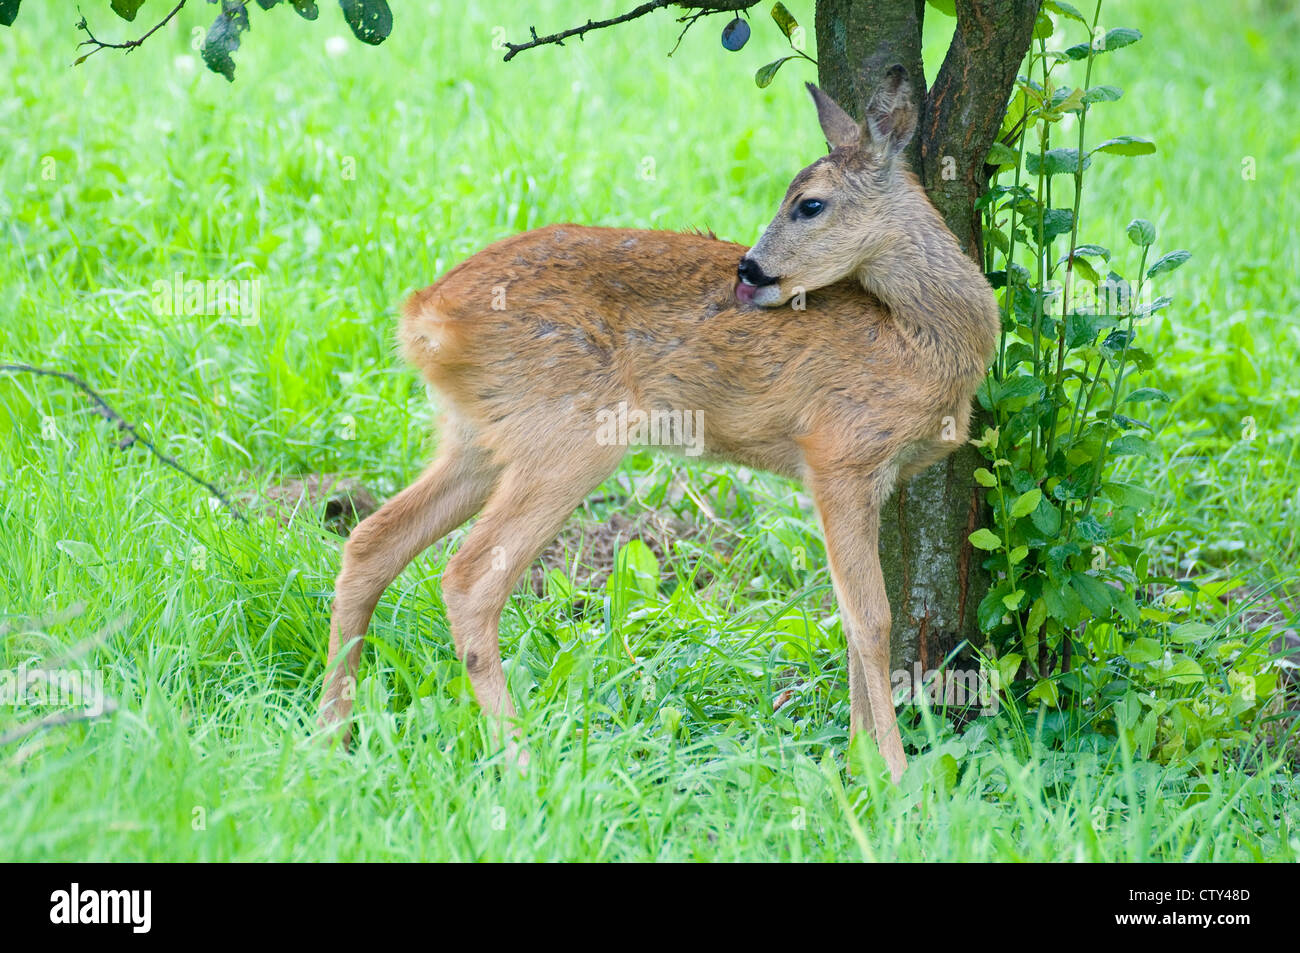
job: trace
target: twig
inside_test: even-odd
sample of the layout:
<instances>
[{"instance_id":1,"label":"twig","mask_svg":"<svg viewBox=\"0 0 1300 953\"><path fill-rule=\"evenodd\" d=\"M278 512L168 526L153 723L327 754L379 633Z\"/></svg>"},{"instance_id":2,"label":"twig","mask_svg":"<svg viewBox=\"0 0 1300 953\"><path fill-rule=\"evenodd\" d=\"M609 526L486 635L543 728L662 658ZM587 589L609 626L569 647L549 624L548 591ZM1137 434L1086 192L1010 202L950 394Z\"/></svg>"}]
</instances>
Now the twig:
<instances>
[{"instance_id":1,"label":"twig","mask_svg":"<svg viewBox=\"0 0 1300 953\"><path fill-rule=\"evenodd\" d=\"M137 443L142 445L161 462L203 487L218 500L238 519L246 522L246 518L236 505L216 486L193 473L174 458L163 453L147 438L140 434L133 425L124 418L81 378L68 372L22 364L0 363L0 372L22 372L62 379L74 385L89 397L96 405L96 412L128 435L118 443L118 449L126 449Z\"/></svg>"},{"instance_id":2,"label":"twig","mask_svg":"<svg viewBox=\"0 0 1300 953\"><path fill-rule=\"evenodd\" d=\"M61 625L82 615L87 607L87 603L83 600L75 603L66 610L62 610L51 615L39 618L27 618L19 622L8 622L0 623L0 639L6 638L10 632L17 630L21 626L25 626L42 631L51 627Z\"/></svg>"},{"instance_id":3,"label":"twig","mask_svg":"<svg viewBox=\"0 0 1300 953\"><path fill-rule=\"evenodd\" d=\"M102 711L94 713L76 709L51 713L43 717L20 725L0 736L0 747L6 746L37 732L79 721L88 720L111 714L119 707L115 699L104 697Z\"/></svg>"},{"instance_id":4,"label":"twig","mask_svg":"<svg viewBox=\"0 0 1300 953\"><path fill-rule=\"evenodd\" d=\"M46 672L64 668L98 648L126 627L133 617L124 614L113 620L88 637L65 650L62 654L45 663L40 670Z\"/></svg>"},{"instance_id":5,"label":"twig","mask_svg":"<svg viewBox=\"0 0 1300 953\"><path fill-rule=\"evenodd\" d=\"M672 57L680 46L686 34L696 21L707 14L710 11L702 10L695 11L695 13L679 18L678 22L685 22L685 26L679 35L673 47L668 53L668 57Z\"/></svg>"},{"instance_id":6,"label":"twig","mask_svg":"<svg viewBox=\"0 0 1300 953\"><path fill-rule=\"evenodd\" d=\"M634 20L660 9L672 6L695 11L680 18L678 22L687 22L687 29L702 16L713 13L730 12L736 13L754 6L761 0L651 0L623 14L604 20L594 21L589 18L585 24L545 36L538 36L535 26L528 28L532 39L520 44L505 42L504 46L507 50L504 61L509 62L518 52L547 44L564 45L565 40L575 37L582 38L589 32L614 26Z\"/></svg>"},{"instance_id":7,"label":"twig","mask_svg":"<svg viewBox=\"0 0 1300 953\"><path fill-rule=\"evenodd\" d=\"M508 62L518 53L524 50L547 44L563 45L563 41L575 36L582 38L587 32L612 26L639 18L659 9L669 6L673 0L651 0L630 11L616 17L599 21L588 20L584 25L545 36L539 37L535 27L530 27L531 40L521 44L505 43L507 51L503 61Z\"/></svg>"},{"instance_id":8,"label":"twig","mask_svg":"<svg viewBox=\"0 0 1300 953\"><path fill-rule=\"evenodd\" d=\"M130 40L120 43L108 43L101 41L95 37L89 28L83 14L76 27L87 34L88 39L79 43L78 47L92 45L93 49L79 57L73 64L77 66L90 56L103 49L122 49L128 52L143 44L146 40L170 21L185 5L188 0L178 0L175 6L163 19L147 32L135 40Z\"/></svg>"}]
</instances>

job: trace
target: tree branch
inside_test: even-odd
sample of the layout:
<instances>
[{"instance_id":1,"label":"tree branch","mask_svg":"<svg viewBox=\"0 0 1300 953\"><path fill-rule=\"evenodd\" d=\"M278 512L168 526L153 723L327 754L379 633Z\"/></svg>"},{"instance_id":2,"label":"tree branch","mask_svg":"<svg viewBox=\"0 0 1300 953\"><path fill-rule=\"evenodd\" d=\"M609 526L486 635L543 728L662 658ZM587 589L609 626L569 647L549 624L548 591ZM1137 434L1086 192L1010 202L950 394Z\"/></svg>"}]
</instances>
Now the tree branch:
<instances>
[{"instance_id":1,"label":"tree branch","mask_svg":"<svg viewBox=\"0 0 1300 953\"><path fill-rule=\"evenodd\" d=\"M163 453L147 438L139 434L135 427L124 418L82 379L73 373L23 364L3 363L0 367L0 373L28 373L62 379L72 384L90 397L96 406L96 413L110 422L127 435L119 442L119 449L126 449L137 443L143 446L161 462L203 487L241 521L247 520L235 504L215 485L197 476L174 458Z\"/></svg>"},{"instance_id":2,"label":"tree branch","mask_svg":"<svg viewBox=\"0 0 1300 953\"><path fill-rule=\"evenodd\" d=\"M102 710L96 713L77 709L55 712L34 720L21 724L0 736L0 746L7 746L28 736L51 728L110 715L119 709L118 702L114 699L105 697L102 703Z\"/></svg>"},{"instance_id":3,"label":"tree branch","mask_svg":"<svg viewBox=\"0 0 1300 953\"><path fill-rule=\"evenodd\" d=\"M83 14L76 27L87 34L88 39L79 43L78 48L82 46L93 46L91 50L81 56L73 63L78 66L90 56L103 49L122 49L129 52L142 44L151 36L174 18L179 11L185 6L187 0L178 0L174 8L158 23L147 32L135 40L130 40L120 43L108 43L101 41L95 37L89 28Z\"/></svg>"},{"instance_id":4,"label":"tree branch","mask_svg":"<svg viewBox=\"0 0 1300 953\"><path fill-rule=\"evenodd\" d=\"M953 39L928 96L921 129L922 177L934 201L963 245L979 260L978 216L963 230L949 217L948 208L965 208L968 215L971 204L988 186L984 161L1003 120L1013 85L1030 43L1041 0L956 0L957 24ZM948 161L948 175L942 166Z\"/></svg>"},{"instance_id":5,"label":"tree branch","mask_svg":"<svg viewBox=\"0 0 1300 953\"><path fill-rule=\"evenodd\" d=\"M623 14L604 20L594 21L590 19L582 25L545 36L539 36L535 27L530 27L531 40L519 44L504 42L507 52L503 60L507 62L520 52L543 45L564 45L564 41L575 37L582 38L589 32L614 26L637 19L655 11L671 6L695 11L680 18L679 22L688 21L688 27L703 15L724 12L740 12L756 5L761 0L651 0Z\"/></svg>"}]
</instances>

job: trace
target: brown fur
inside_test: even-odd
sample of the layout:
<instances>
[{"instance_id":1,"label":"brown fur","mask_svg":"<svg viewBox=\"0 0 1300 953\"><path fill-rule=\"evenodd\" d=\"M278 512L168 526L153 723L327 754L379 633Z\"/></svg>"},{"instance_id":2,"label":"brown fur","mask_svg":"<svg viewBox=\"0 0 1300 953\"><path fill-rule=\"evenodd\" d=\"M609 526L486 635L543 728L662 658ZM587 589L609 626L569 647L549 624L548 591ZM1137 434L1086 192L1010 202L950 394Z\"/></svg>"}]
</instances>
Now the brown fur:
<instances>
[{"instance_id":1,"label":"brown fur","mask_svg":"<svg viewBox=\"0 0 1300 953\"><path fill-rule=\"evenodd\" d=\"M625 402L629 409L702 411L705 456L800 478L810 487L823 525L831 571L849 646L852 730L871 732L896 778L906 766L893 710L888 669L890 612L878 559L878 512L898 481L952 451L966 439L971 397L984 372L998 329L997 306L983 275L962 252L912 176L894 162L915 125L907 87L893 74L869 109L864 131L818 90L813 93L832 152L796 176L776 217L754 250L697 234L558 225L514 236L492 245L407 300L400 331L404 352L444 397L449 421L438 458L419 480L358 526L347 543L336 592L321 721L328 728L348 721L362 638L381 592L420 551L482 509L482 514L441 580L452 634L479 700L497 733L515 712L505 689L497 638L500 613L520 576L587 493L611 473L627 449L597 441L597 413ZM737 299L736 265L746 253L780 281L763 291L765 308ZM827 208L808 222L793 213L813 193ZM803 293L806 308L779 306Z\"/></svg>"}]
</instances>

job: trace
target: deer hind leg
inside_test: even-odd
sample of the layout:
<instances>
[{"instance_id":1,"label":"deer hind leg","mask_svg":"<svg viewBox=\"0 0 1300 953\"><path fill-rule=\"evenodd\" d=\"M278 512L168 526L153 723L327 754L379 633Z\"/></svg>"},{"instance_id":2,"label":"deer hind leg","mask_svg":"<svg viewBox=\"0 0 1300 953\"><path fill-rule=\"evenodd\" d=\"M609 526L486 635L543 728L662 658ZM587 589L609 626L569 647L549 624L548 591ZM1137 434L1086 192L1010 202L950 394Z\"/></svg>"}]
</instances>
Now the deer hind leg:
<instances>
[{"instance_id":1,"label":"deer hind leg","mask_svg":"<svg viewBox=\"0 0 1300 953\"><path fill-rule=\"evenodd\" d=\"M623 454L623 447L599 447L593 443L563 447L551 443L544 458L515 458L502 475L481 516L443 574L442 590L456 650L464 663L478 703L488 718L493 745L499 747L508 735L507 756L525 765L528 755L516 748L517 731L508 724L516 713L507 690L498 641L500 617L508 598L524 570L556 535L567 518L591 490L610 474Z\"/></svg>"},{"instance_id":2,"label":"deer hind leg","mask_svg":"<svg viewBox=\"0 0 1300 953\"><path fill-rule=\"evenodd\" d=\"M892 486L886 473L848 470L816 473L811 485L823 526L833 582L849 647L851 719L851 736L865 730L874 738L896 782L907 766L896 719L889 676L891 615L879 558L879 509Z\"/></svg>"},{"instance_id":3,"label":"deer hind leg","mask_svg":"<svg viewBox=\"0 0 1300 953\"><path fill-rule=\"evenodd\" d=\"M357 526L345 544L342 567L337 579L331 621L329 651L317 726L330 731L343 723L342 740L346 748L351 738L350 716L363 640L375 608L384 590L418 554L479 511L491 492L496 473L485 452L471 444L471 433L450 433L438 456L422 476Z\"/></svg>"}]
</instances>

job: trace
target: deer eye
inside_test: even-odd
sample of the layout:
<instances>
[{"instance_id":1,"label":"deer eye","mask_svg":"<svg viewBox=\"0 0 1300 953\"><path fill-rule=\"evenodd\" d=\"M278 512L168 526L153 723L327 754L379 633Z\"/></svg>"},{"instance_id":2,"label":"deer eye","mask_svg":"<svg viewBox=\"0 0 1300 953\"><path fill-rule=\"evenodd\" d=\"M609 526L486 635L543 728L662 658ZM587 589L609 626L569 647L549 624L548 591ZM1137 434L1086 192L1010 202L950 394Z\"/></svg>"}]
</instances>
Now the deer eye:
<instances>
[{"instance_id":1,"label":"deer eye","mask_svg":"<svg viewBox=\"0 0 1300 953\"><path fill-rule=\"evenodd\" d=\"M798 215L803 218L812 218L819 214L825 206L823 201L815 199L807 199L799 203L797 210Z\"/></svg>"}]
</instances>

